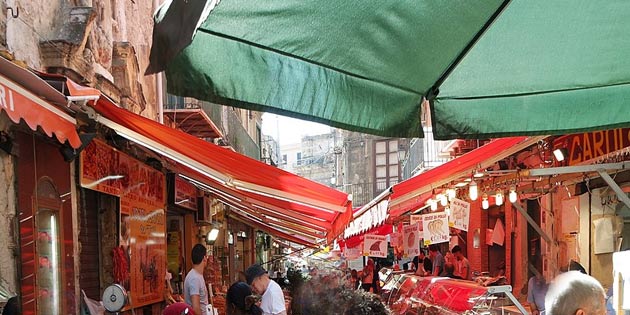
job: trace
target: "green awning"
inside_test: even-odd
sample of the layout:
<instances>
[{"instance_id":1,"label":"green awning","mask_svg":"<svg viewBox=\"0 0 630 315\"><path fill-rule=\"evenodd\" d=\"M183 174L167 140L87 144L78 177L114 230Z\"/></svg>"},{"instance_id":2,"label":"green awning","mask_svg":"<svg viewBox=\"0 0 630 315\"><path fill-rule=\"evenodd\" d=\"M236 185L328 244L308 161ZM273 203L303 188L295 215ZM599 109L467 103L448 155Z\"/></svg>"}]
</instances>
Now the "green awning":
<instances>
[{"instance_id":1,"label":"green awning","mask_svg":"<svg viewBox=\"0 0 630 315\"><path fill-rule=\"evenodd\" d=\"M319 122L346 129L392 137L421 137L421 104L424 97L430 100L435 137L440 139L463 138L483 138L517 135L551 134L630 126L630 111L625 103L629 95L630 66L630 2L623 0L600 2L568 0L533 3L526 1L396 1L316 1L310 0L254 1L234 0L210 1L175 1L164 4L157 14L149 73L166 69L169 92L233 106L275 113Z\"/></svg>"}]
</instances>

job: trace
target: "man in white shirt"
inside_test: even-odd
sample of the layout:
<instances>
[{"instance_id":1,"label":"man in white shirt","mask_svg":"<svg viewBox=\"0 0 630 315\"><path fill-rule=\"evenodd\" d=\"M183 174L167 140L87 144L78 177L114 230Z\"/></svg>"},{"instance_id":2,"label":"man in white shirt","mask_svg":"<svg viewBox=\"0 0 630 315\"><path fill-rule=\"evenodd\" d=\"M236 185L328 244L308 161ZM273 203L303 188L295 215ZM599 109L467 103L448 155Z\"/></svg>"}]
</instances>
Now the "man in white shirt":
<instances>
[{"instance_id":1,"label":"man in white shirt","mask_svg":"<svg viewBox=\"0 0 630 315\"><path fill-rule=\"evenodd\" d=\"M284 295L279 285L274 281L270 279L268 273L258 264L254 264L245 271L247 282L256 294L262 295L261 308L263 312L263 315L287 315L286 311Z\"/></svg>"},{"instance_id":2,"label":"man in white shirt","mask_svg":"<svg viewBox=\"0 0 630 315\"><path fill-rule=\"evenodd\" d=\"M207 264L206 247L200 244L196 244L193 248L191 258L192 258L193 268L188 273L184 282L184 295L186 304L190 305L194 311L194 314L199 315L207 315L208 293L205 281L203 276L203 272Z\"/></svg>"}]
</instances>

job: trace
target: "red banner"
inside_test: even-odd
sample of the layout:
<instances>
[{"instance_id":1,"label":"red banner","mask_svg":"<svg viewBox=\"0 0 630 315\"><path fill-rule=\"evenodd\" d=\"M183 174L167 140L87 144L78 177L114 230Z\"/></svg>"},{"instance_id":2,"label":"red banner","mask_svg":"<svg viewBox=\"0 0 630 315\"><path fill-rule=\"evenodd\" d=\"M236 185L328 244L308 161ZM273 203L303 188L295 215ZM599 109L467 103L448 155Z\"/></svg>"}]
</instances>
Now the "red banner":
<instances>
[{"instance_id":1,"label":"red banner","mask_svg":"<svg viewBox=\"0 0 630 315\"><path fill-rule=\"evenodd\" d=\"M578 165L590 161L605 157L610 154L630 146L630 128L597 131L588 133L566 135L558 138L554 142L554 149L566 149L568 156L566 157L567 165Z\"/></svg>"}]
</instances>

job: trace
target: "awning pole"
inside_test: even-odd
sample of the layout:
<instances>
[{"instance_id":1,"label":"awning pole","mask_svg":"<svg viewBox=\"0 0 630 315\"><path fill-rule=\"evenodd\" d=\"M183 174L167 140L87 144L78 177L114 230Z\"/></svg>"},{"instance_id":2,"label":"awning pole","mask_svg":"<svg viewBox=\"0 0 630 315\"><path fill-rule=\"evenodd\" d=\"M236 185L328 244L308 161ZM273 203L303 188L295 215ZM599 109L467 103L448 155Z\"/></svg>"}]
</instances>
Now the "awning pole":
<instances>
[{"instance_id":1,"label":"awning pole","mask_svg":"<svg viewBox=\"0 0 630 315\"><path fill-rule=\"evenodd\" d=\"M546 242L550 244L555 244L552 240L541 228L533 219L523 208L521 204L517 202L512 204L525 218L528 222L541 236Z\"/></svg>"},{"instance_id":2,"label":"awning pole","mask_svg":"<svg viewBox=\"0 0 630 315\"><path fill-rule=\"evenodd\" d=\"M611 188L616 194L619 200L629 208L630 208L630 199L610 176L606 171L602 169L598 169L597 171L602 178Z\"/></svg>"}]
</instances>

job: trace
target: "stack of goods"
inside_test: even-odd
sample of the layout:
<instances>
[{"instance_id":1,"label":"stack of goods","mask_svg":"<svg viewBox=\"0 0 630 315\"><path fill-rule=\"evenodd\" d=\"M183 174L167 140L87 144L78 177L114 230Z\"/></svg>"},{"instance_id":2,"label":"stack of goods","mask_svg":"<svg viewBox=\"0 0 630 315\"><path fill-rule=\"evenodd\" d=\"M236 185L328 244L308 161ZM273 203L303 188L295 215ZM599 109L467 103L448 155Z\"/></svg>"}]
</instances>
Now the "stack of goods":
<instances>
[{"instance_id":1,"label":"stack of goods","mask_svg":"<svg viewBox=\"0 0 630 315\"><path fill-rule=\"evenodd\" d=\"M204 278L207 284L211 284L214 296L221 290L222 286L222 275L221 264L219 260L214 256L209 256L206 268L204 271Z\"/></svg>"},{"instance_id":2,"label":"stack of goods","mask_svg":"<svg viewBox=\"0 0 630 315\"><path fill-rule=\"evenodd\" d=\"M218 314L226 314L226 302L225 295L223 294L218 294L220 295L215 295L213 298L213 307L217 309Z\"/></svg>"}]
</instances>

